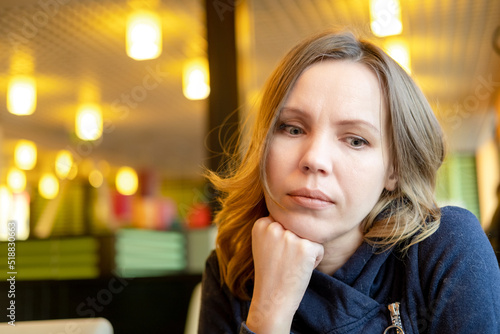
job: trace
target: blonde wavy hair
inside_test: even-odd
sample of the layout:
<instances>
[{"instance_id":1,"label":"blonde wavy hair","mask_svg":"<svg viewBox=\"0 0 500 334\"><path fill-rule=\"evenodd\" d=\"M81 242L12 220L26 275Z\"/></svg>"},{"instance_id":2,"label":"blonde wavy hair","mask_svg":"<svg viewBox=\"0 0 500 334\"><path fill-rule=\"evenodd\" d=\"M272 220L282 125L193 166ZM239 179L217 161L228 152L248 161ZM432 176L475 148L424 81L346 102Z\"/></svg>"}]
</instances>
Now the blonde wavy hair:
<instances>
[{"instance_id":1,"label":"blonde wavy hair","mask_svg":"<svg viewBox=\"0 0 500 334\"><path fill-rule=\"evenodd\" d=\"M297 45L284 58L269 78L264 91L260 108L254 124L253 132L246 153L234 162L224 176L208 171L208 178L219 193L221 208L214 219L218 227L216 250L222 280L234 295L242 299L249 299L254 276L251 231L255 220L268 215L264 194L267 184L264 174L268 147L281 108L294 84L305 69L317 62L327 59L352 61L367 65L378 77L381 90L385 100L389 116L390 148L398 181L396 189L392 191L383 190L377 203L361 224L365 241L384 251L395 246L404 253L408 248L430 236L439 227L440 211L434 200L434 192L436 173L444 158L444 143L441 129L425 97L409 75L394 61L380 49L371 43L357 38L351 32L334 32L328 31L310 38Z\"/></svg>"}]
</instances>

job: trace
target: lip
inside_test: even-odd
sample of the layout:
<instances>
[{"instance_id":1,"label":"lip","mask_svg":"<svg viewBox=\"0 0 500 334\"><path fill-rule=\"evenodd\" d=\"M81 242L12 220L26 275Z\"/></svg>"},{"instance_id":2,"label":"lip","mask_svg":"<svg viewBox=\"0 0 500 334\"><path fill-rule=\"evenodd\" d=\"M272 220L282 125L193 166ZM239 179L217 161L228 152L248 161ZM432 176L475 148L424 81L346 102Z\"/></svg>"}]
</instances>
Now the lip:
<instances>
[{"instance_id":1,"label":"lip","mask_svg":"<svg viewBox=\"0 0 500 334\"><path fill-rule=\"evenodd\" d=\"M311 209L322 209L326 208L335 204L333 200L328 196L319 190L315 190L304 188L295 190L288 193L288 196L296 203L301 206Z\"/></svg>"}]
</instances>

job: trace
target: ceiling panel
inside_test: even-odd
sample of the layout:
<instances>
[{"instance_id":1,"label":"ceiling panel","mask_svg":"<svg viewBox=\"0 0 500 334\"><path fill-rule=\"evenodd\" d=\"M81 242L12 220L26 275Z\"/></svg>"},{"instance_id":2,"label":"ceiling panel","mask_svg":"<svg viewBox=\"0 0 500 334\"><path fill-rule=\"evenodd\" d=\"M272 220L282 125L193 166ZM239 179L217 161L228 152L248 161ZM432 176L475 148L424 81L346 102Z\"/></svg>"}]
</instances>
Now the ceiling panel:
<instances>
[{"instance_id":1,"label":"ceiling panel","mask_svg":"<svg viewBox=\"0 0 500 334\"><path fill-rule=\"evenodd\" d=\"M427 0L421 1L401 0L403 23L404 28L401 37L409 44L412 64L412 75L427 96L447 133L451 150L473 151L485 136L462 135L478 133L478 125L487 121L491 126L481 126L481 131L490 131L494 125L492 114L496 96L500 86L500 54L492 44L500 45L500 0L449 0L439 1ZM347 26L356 33L381 46L386 39L372 36L369 25L369 0L312 0L308 1L292 0L271 1L267 0L253 0L251 8L254 22L255 42L256 82L262 84L284 53L305 37L329 28L343 28Z\"/></svg>"},{"instance_id":2,"label":"ceiling panel","mask_svg":"<svg viewBox=\"0 0 500 334\"><path fill-rule=\"evenodd\" d=\"M0 5L0 90L0 122L5 138L15 137L32 139L52 149L71 147L75 150L80 146L92 146L92 151L85 155L93 159L112 159L111 163L132 165L136 167L153 166L172 176L187 177L198 174L205 155L203 147L206 107L206 101L189 101L182 95L181 65L191 57L204 56L206 47L203 6L199 1L162 1L155 10L161 14L163 29L163 53L157 60L135 61L125 54L125 29L126 17L136 8L135 3L119 0L74 0L62 5L43 8L42 3L58 4L57 1L26 1L21 5ZM35 60L33 65L38 87L37 111L32 115L22 117L10 115L6 110L6 95L7 79L11 69L11 59L14 54L27 55ZM102 142L84 145L74 138L74 119L78 104L89 94L99 101L103 108L105 131Z\"/></svg>"}]
</instances>

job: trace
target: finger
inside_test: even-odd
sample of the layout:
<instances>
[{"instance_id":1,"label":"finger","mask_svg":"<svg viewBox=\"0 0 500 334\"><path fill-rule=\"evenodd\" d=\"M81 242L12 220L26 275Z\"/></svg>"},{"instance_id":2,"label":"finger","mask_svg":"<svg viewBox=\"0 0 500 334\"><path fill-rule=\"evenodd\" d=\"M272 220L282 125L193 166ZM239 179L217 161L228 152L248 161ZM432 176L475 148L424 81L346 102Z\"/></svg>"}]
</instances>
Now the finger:
<instances>
[{"instance_id":1,"label":"finger","mask_svg":"<svg viewBox=\"0 0 500 334\"><path fill-rule=\"evenodd\" d=\"M267 226L273 222L269 217L263 217L255 221L253 228L253 229L257 228L258 229L263 229L267 228Z\"/></svg>"},{"instance_id":2,"label":"finger","mask_svg":"<svg viewBox=\"0 0 500 334\"><path fill-rule=\"evenodd\" d=\"M315 243L316 249L316 260L314 265L314 269L315 268L320 264L323 259L324 255L324 248L322 244Z\"/></svg>"}]
</instances>

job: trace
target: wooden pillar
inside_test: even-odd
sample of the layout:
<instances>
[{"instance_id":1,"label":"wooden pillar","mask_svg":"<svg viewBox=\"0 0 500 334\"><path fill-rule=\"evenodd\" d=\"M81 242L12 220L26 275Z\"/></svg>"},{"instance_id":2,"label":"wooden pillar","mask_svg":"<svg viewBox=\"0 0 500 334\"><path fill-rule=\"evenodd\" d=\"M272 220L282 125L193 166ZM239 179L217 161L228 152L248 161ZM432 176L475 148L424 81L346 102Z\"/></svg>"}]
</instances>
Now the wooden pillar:
<instances>
[{"instance_id":1,"label":"wooden pillar","mask_svg":"<svg viewBox=\"0 0 500 334\"><path fill-rule=\"evenodd\" d=\"M213 171L219 170L222 166L224 157L222 153L226 149L232 149L229 144L234 144L239 133L238 98L237 71L237 64L235 22L235 6L238 0L205 0L208 53L210 80L210 93L208 107L208 159L207 166Z\"/></svg>"}]
</instances>

